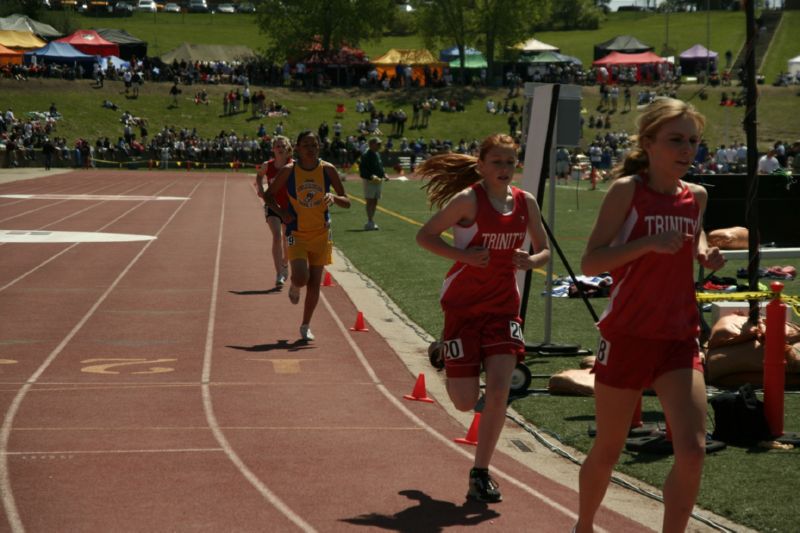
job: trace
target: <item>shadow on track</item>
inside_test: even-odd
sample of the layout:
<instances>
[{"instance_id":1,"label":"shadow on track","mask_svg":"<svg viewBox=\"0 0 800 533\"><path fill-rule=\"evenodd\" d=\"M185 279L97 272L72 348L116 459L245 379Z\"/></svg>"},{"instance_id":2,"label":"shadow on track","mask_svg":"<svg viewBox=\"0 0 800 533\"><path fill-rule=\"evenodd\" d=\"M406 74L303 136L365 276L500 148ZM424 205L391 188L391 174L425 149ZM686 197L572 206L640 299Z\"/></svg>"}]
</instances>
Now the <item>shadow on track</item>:
<instances>
[{"instance_id":1,"label":"shadow on track","mask_svg":"<svg viewBox=\"0 0 800 533\"><path fill-rule=\"evenodd\" d=\"M487 504L471 500L467 500L460 506L448 501L433 499L424 492L417 490L404 490L397 493L411 500L419 501L417 505L405 509L393 515L385 515L373 513L340 520L355 525L371 526L393 531L413 533L439 533L452 526L467 526L476 525L484 521L498 518L501 514L489 508Z\"/></svg>"},{"instance_id":2,"label":"shadow on track","mask_svg":"<svg viewBox=\"0 0 800 533\"><path fill-rule=\"evenodd\" d=\"M249 346L226 345L227 348L256 353L277 350L297 351L313 347L306 341L301 339L290 342L285 339L281 339L276 342L269 344L261 344Z\"/></svg>"},{"instance_id":3,"label":"shadow on track","mask_svg":"<svg viewBox=\"0 0 800 533\"><path fill-rule=\"evenodd\" d=\"M274 287L270 289L258 290L244 290L240 291L232 290L228 291L229 293L239 295L263 295L267 294L280 293L282 288L280 287Z\"/></svg>"}]
</instances>

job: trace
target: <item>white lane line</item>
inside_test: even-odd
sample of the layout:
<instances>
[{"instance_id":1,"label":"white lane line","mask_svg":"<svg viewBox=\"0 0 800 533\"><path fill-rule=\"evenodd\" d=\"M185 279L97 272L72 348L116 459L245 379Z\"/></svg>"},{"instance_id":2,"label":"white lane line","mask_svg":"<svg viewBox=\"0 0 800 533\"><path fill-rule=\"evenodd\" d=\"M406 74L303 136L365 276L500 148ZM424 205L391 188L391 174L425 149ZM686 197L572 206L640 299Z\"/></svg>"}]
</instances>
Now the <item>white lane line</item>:
<instances>
[{"instance_id":1,"label":"white lane line","mask_svg":"<svg viewBox=\"0 0 800 533\"><path fill-rule=\"evenodd\" d=\"M305 521L263 483L245 464L234 450L225 436L216 418L213 408L210 389L211 381L210 377L212 358L214 333L219 284L221 253L224 229L228 179L226 176L224 184L220 215L219 229L208 322L205 348L204 353L201 386L204 409L209 428L229 459L243 475L263 497L303 531L310 532L316 531L310 524Z\"/></svg>"},{"instance_id":2,"label":"white lane line","mask_svg":"<svg viewBox=\"0 0 800 533\"><path fill-rule=\"evenodd\" d=\"M148 241L123 270L61 342L48 356L16 394L6 412L0 432L0 494L8 522L12 533L21 533L25 531L13 495L8 464L8 445L14 418L27 394L41 376L74 337L82 328L120 282L148 249L154 241ZM155 234L160 235L187 203L183 201ZM200 183L196 183L192 193L199 187ZM126 214L138 207L138 205L125 212ZM52 261L58 254L47 261Z\"/></svg>"},{"instance_id":3,"label":"white lane line","mask_svg":"<svg viewBox=\"0 0 800 533\"><path fill-rule=\"evenodd\" d=\"M54 203L49 203L17 214L0 220L0 223L43 210L52 208L52 207L60 204L66 202L66 200L61 200ZM138 184L124 191L123 194L125 194L136 189L149 185L150 182L142 184ZM105 185L95 190L96 191L100 191L104 189L108 189L116 186L116 182L114 183ZM17 200L19 201L5 203L2 207L16 204L25 200ZM92 208L95 206L91 206L77 212L78 213ZM64 218L68 218L75 215L77 213L75 213Z\"/></svg>"},{"instance_id":4,"label":"white lane line","mask_svg":"<svg viewBox=\"0 0 800 533\"><path fill-rule=\"evenodd\" d=\"M57 253L35 267L17 277L6 284L0 287L0 291L4 290L20 281L29 275L37 271L57 258L71 250L80 243L74 243L63 250ZM132 207L117 217L101 227L96 231L100 231L112 225L143 205L143 202ZM174 181L161 189L162 191L167 189L174 183ZM163 226L156 234L157 235L163 230ZM149 241L147 245L148 245L153 241Z\"/></svg>"},{"instance_id":5,"label":"white lane line","mask_svg":"<svg viewBox=\"0 0 800 533\"><path fill-rule=\"evenodd\" d=\"M0 243L30 244L53 243L91 243L114 242L135 242L146 241L155 239L155 237L150 235L123 234L119 233L85 232L59 231L24 230L0 230Z\"/></svg>"},{"instance_id":6,"label":"white lane line","mask_svg":"<svg viewBox=\"0 0 800 533\"><path fill-rule=\"evenodd\" d=\"M78 200L101 201L184 201L190 199L186 197L160 196L146 195L107 195L85 194L0 194L0 198L32 200L62 200L69 201Z\"/></svg>"},{"instance_id":7,"label":"white lane line","mask_svg":"<svg viewBox=\"0 0 800 533\"><path fill-rule=\"evenodd\" d=\"M440 433L417 416L388 390L381 382L365 356L353 339L348 329L341 321L323 293L321 291L320 299L339 328L372 381L377 388L391 403L414 423L452 450L469 459L473 460L473 454ZM577 514L549 497L503 471L493 467L492 472L509 483L528 493L574 521L577 521ZM595 532L608 533L607 531L595 525Z\"/></svg>"},{"instance_id":8,"label":"white lane line","mask_svg":"<svg viewBox=\"0 0 800 533\"><path fill-rule=\"evenodd\" d=\"M175 449L138 449L116 450L70 450L48 451L27 451L7 452L3 455L12 456L41 456L66 455L104 455L127 454L148 454L171 453L188 453L221 452L221 448L179 448Z\"/></svg>"},{"instance_id":9,"label":"white lane line","mask_svg":"<svg viewBox=\"0 0 800 533\"><path fill-rule=\"evenodd\" d=\"M91 210L105 203L101 201L88 206L64 216L61 218L47 223L47 224L40 226L32 231L41 231L64 221L75 217L81 214ZM17 218L19 218L42 209L49 208L64 202L60 201L54 203L48 204L40 208L31 210L0 220L1 223ZM124 193L143 187L148 184L138 184L124 191ZM0 247L8 243L5 242L0 242ZM166 189L166 187L161 189L162 191Z\"/></svg>"}]
</instances>

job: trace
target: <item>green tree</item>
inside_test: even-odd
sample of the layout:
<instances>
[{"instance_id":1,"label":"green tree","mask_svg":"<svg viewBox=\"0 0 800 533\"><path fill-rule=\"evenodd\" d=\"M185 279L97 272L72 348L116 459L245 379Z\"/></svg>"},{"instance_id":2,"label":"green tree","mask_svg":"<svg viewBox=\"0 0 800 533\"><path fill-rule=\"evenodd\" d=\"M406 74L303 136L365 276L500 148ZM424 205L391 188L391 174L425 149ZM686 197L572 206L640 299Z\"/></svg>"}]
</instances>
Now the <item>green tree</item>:
<instances>
[{"instance_id":1,"label":"green tree","mask_svg":"<svg viewBox=\"0 0 800 533\"><path fill-rule=\"evenodd\" d=\"M564 30L574 30L579 29L583 30L596 29L599 27L599 22L601 13L601 9L596 6L594 0L562 0L554 3L553 8L551 22L553 29Z\"/></svg>"},{"instance_id":2,"label":"green tree","mask_svg":"<svg viewBox=\"0 0 800 533\"><path fill-rule=\"evenodd\" d=\"M393 0L258 0L257 23L262 33L266 36L265 53L271 59L278 62L291 58L299 58L305 55L312 43L318 42L324 54L338 50L344 45L357 46L362 41L379 38L382 34L384 26L383 22L391 14L391 10L396 9Z\"/></svg>"},{"instance_id":3,"label":"green tree","mask_svg":"<svg viewBox=\"0 0 800 533\"><path fill-rule=\"evenodd\" d=\"M543 26L548 19L551 0L476 0L477 16L477 27L479 35L479 42L487 60L489 73L494 73L496 59L509 57L512 46L531 37L535 28Z\"/></svg>"},{"instance_id":4,"label":"green tree","mask_svg":"<svg viewBox=\"0 0 800 533\"><path fill-rule=\"evenodd\" d=\"M7 16L11 14L17 13L26 15L32 18L36 18L42 10L42 4L41 0L7 0L0 3L3 7L0 7L0 16Z\"/></svg>"},{"instance_id":5,"label":"green tree","mask_svg":"<svg viewBox=\"0 0 800 533\"><path fill-rule=\"evenodd\" d=\"M478 34L476 0L417 0L412 4L416 7L418 28L427 46L432 48L437 45L449 46L454 44L458 48L460 57L460 82L464 83L464 75L465 51L468 46L474 45Z\"/></svg>"}]
</instances>

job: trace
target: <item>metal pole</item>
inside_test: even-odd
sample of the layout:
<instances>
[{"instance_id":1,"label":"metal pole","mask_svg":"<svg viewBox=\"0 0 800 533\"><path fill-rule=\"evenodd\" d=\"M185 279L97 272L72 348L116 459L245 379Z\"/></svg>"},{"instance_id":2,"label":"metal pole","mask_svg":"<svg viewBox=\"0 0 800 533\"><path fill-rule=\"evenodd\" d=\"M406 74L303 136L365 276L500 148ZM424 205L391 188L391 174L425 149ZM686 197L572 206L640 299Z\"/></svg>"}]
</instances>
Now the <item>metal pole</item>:
<instances>
[{"instance_id":1,"label":"metal pole","mask_svg":"<svg viewBox=\"0 0 800 533\"><path fill-rule=\"evenodd\" d=\"M749 235L748 244L749 256L748 271L749 290L754 291L758 290L758 270L760 261L758 227L758 191L759 177L757 173L758 154L757 135L757 97L755 67L755 49L758 29L756 29L754 0L745 0L746 14L745 81L746 89L746 110L744 120L747 143L747 190L745 210L746 220ZM759 304L757 300L750 300L749 318L753 323L757 323L759 312Z\"/></svg>"},{"instance_id":2,"label":"metal pole","mask_svg":"<svg viewBox=\"0 0 800 533\"><path fill-rule=\"evenodd\" d=\"M707 38L707 43L706 47L707 51L706 62L706 83L708 83L710 78L710 52L711 48L710 37L711 28L710 21L710 0L706 0L706 6Z\"/></svg>"},{"instance_id":3,"label":"metal pole","mask_svg":"<svg viewBox=\"0 0 800 533\"><path fill-rule=\"evenodd\" d=\"M556 191L556 179L554 179L555 171L555 143L550 147L549 170L549 175L548 180L550 181L548 201L549 201L548 218L548 223L553 232L555 232L555 213ZM544 344L547 345L551 343L552 322L552 307L553 309L552 297L545 298L544 323ZM554 254L551 253L547 266L545 287L548 294L552 294L552 283L554 268ZM553 128L552 138L557 140L557 121Z\"/></svg>"}]
</instances>

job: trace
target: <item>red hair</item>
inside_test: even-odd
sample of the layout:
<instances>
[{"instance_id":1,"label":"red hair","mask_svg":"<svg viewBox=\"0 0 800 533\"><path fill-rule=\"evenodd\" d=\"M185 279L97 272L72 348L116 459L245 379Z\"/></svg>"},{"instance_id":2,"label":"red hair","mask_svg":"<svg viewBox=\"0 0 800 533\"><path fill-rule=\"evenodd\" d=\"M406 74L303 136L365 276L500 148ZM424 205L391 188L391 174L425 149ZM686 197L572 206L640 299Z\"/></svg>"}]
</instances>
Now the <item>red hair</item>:
<instances>
[{"instance_id":1,"label":"red hair","mask_svg":"<svg viewBox=\"0 0 800 533\"><path fill-rule=\"evenodd\" d=\"M478 157L464 154L449 153L433 156L422 163L415 172L424 180L429 180L422 186L427 192L429 204L441 209L453 196L481 179L477 165L479 160L484 160L489 151L497 147L509 147L516 150L517 146L513 138L506 134L499 133L488 136L480 145Z\"/></svg>"}]
</instances>

